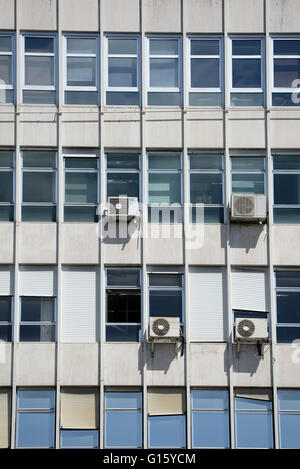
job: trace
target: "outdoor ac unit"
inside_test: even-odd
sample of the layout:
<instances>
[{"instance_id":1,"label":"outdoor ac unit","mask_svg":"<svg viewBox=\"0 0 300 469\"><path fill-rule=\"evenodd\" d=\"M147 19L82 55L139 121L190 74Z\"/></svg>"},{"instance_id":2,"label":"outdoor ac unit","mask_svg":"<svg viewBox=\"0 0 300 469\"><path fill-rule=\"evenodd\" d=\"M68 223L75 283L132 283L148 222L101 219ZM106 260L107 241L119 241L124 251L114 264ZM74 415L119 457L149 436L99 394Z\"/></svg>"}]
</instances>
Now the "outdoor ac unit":
<instances>
[{"instance_id":1,"label":"outdoor ac unit","mask_svg":"<svg viewBox=\"0 0 300 469\"><path fill-rule=\"evenodd\" d=\"M161 317L157 318L154 317L150 318L149 339L178 339L180 336L180 321L179 317L175 317L171 318L167 317Z\"/></svg>"},{"instance_id":2,"label":"outdoor ac unit","mask_svg":"<svg viewBox=\"0 0 300 469\"><path fill-rule=\"evenodd\" d=\"M252 318L254 319L246 318L237 318L236 321L235 336L236 340L253 341L262 341L268 339L268 323L266 318Z\"/></svg>"},{"instance_id":3,"label":"outdoor ac unit","mask_svg":"<svg viewBox=\"0 0 300 469\"><path fill-rule=\"evenodd\" d=\"M108 216L119 219L129 220L136 217L140 216L138 200L136 197L118 196L120 197L108 197Z\"/></svg>"},{"instance_id":4,"label":"outdoor ac unit","mask_svg":"<svg viewBox=\"0 0 300 469\"><path fill-rule=\"evenodd\" d=\"M263 194L239 194L235 193L237 194L232 194L231 203L231 220L238 222L262 222L266 220L266 196Z\"/></svg>"}]
</instances>

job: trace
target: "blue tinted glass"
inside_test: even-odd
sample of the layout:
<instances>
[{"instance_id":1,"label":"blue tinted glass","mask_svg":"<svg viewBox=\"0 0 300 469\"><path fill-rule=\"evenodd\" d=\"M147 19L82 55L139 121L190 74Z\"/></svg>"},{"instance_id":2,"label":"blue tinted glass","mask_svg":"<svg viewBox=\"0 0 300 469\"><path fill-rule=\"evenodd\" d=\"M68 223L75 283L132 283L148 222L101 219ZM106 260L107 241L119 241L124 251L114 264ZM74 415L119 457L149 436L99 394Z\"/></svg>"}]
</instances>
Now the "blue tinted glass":
<instances>
[{"instance_id":1,"label":"blue tinted glass","mask_svg":"<svg viewBox=\"0 0 300 469\"><path fill-rule=\"evenodd\" d=\"M54 51L54 40L53 38L43 37L25 37L25 52L36 53L53 53Z\"/></svg>"},{"instance_id":2,"label":"blue tinted glass","mask_svg":"<svg viewBox=\"0 0 300 469\"><path fill-rule=\"evenodd\" d=\"M232 174L232 193L247 193L260 194L264 194L264 174L244 174L238 173L240 174Z\"/></svg>"},{"instance_id":3,"label":"blue tinted glass","mask_svg":"<svg viewBox=\"0 0 300 469\"><path fill-rule=\"evenodd\" d=\"M215 447L222 448L229 448L229 421L227 412L193 412L192 414L192 447L201 448L211 448Z\"/></svg>"},{"instance_id":4,"label":"blue tinted glass","mask_svg":"<svg viewBox=\"0 0 300 469\"><path fill-rule=\"evenodd\" d=\"M300 449L300 440L299 436L300 432L300 415L298 414L284 413L286 414L279 414L279 426L280 444L280 448Z\"/></svg>"},{"instance_id":5,"label":"blue tinted glass","mask_svg":"<svg viewBox=\"0 0 300 469\"><path fill-rule=\"evenodd\" d=\"M185 448L186 444L185 429L185 415L174 415L172 416L153 416L149 417L149 448Z\"/></svg>"},{"instance_id":6,"label":"blue tinted glass","mask_svg":"<svg viewBox=\"0 0 300 469\"><path fill-rule=\"evenodd\" d=\"M296 327L292 326L288 327L289 326L278 326L277 329L277 343L290 343L294 341L295 340L300 340L300 327Z\"/></svg>"},{"instance_id":7,"label":"blue tinted glass","mask_svg":"<svg viewBox=\"0 0 300 469\"><path fill-rule=\"evenodd\" d=\"M107 196L109 197L113 196L117 197L121 195L125 195L129 197L135 197L139 198L139 173L107 173Z\"/></svg>"},{"instance_id":8,"label":"blue tinted glass","mask_svg":"<svg viewBox=\"0 0 300 469\"><path fill-rule=\"evenodd\" d=\"M50 409L54 408L55 404L55 390L18 390L18 409Z\"/></svg>"},{"instance_id":9,"label":"blue tinted glass","mask_svg":"<svg viewBox=\"0 0 300 469\"><path fill-rule=\"evenodd\" d=\"M222 155L206 154L191 154L190 157L190 169L217 169L221 170L222 169L223 159Z\"/></svg>"},{"instance_id":10,"label":"blue tinted glass","mask_svg":"<svg viewBox=\"0 0 300 469\"><path fill-rule=\"evenodd\" d=\"M297 40L292 39L288 40L274 40L274 55L300 55L300 40Z\"/></svg>"},{"instance_id":11,"label":"blue tinted glass","mask_svg":"<svg viewBox=\"0 0 300 469\"><path fill-rule=\"evenodd\" d=\"M109 447L124 448L129 447L134 448L138 448L142 447L142 415L140 411L132 411L128 410L126 411L106 411L105 422L105 447Z\"/></svg>"},{"instance_id":12,"label":"blue tinted glass","mask_svg":"<svg viewBox=\"0 0 300 469\"><path fill-rule=\"evenodd\" d=\"M274 204L300 204L300 174L274 174Z\"/></svg>"},{"instance_id":13,"label":"blue tinted glass","mask_svg":"<svg viewBox=\"0 0 300 469\"><path fill-rule=\"evenodd\" d=\"M239 58L237 59L233 59L232 64L232 84L233 88L261 88L262 85L261 80L261 59L243 59Z\"/></svg>"},{"instance_id":14,"label":"blue tinted glass","mask_svg":"<svg viewBox=\"0 0 300 469\"><path fill-rule=\"evenodd\" d=\"M235 39L237 40L232 40L232 54L235 55L260 55L261 53L261 41L259 40L243 40Z\"/></svg>"},{"instance_id":15,"label":"blue tinted glass","mask_svg":"<svg viewBox=\"0 0 300 469\"><path fill-rule=\"evenodd\" d=\"M134 409L141 408L141 393L137 392L106 392L105 397L105 403L106 409Z\"/></svg>"},{"instance_id":16,"label":"blue tinted glass","mask_svg":"<svg viewBox=\"0 0 300 469\"><path fill-rule=\"evenodd\" d=\"M219 69L219 59L215 58L195 58L191 60L191 87L200 88L220 88Z\"/></svg>"},{"instance_id":17,"label":"blue tinted glass","mask_svg":"<svg viewBox=\"0 0 300 469\"><path fill-rule=\"evenodd\" d=\"M300 310L299 306L300 300L300 291L298 292L278 292L276 296L277 306L277 323L300 323Z\"/></svg>"},{"instance_id":18,"label":"blue tinted glass","mask_svg":"<svg viewBox=\"0 0 300 469\"><path fill-rule=\"evenodd\" d=\"M267 411L272 409L272 404L270 401L254 399L242 398L237 398L236 397L235 402L236 409L241 410L262 410Z\"/></svg>"},{"instance_id":19,"label":"blue tinted glass","mask_svg":"<svg viewBox=\"0 0 300 469\"><path fill-rule=\"evenodd\" d=\"M228 392L225 390L193 390L191 394L192 400L192 409L217 409L219 410L228 409Z\"/></svg>"},{"instance_id":20,"label":"blue tinted glass","mask_svg":"<svg viewBox=\"0 0 300 469\"><path fill-rule=\"evenodd\" d=\"M141 325L129 325L125 324L119 325L121 324L114 325L110 324L106 326L106 342L139 342L141 335Z\"/></svg>"},{"instance_id":21,"label":"blue tinted glass","mask_svg":"<svg viewBox=\"0 0 300 469\"><path fill-rule=\"evenodd\" d=\"M217 40L200 40L194 39L196 40L191 40L191 55L219 55L219 41Z\"/></svg>"},{"instance_id":22,"label":"blue tinted glass","mask_svg":"<svg viewBox=\"0 0 300 469\"><path fill-rule=\"evenodd\" d=\"M278 59L274 59L274 87L284 87L291 88L293 85L293 81L300 78L300 60L295 58L282 58Z\"/></svg>"},{"instance_id":23,"label":"blue tinted glass","mask_svg":"<svg viewBox=\"0 0 300 469\"><path fill-rule=\"evenodd\" d=\"M276 272L276 283L277 287L300 287L300 272L288 271L286 272Z\"/></svg>"},{"instance_id":24,"label":"blue tinted glass","mask_svg":"<svg viewBox=\"0 0 300 469\"><path fill-rule=\"evenodd\" d=\"M290 154L286 154L282 155L274 155L273 160L273 165L274 169L291 170L295 169L296 170L300 170L300 155L298 154L294 154L288 155Z\"/></svg>"},{"instance_id":25,"label":"blue tinted glass","mask_svg":"<svg viewBox=\"0 0 300 469\"><path fill-rule=\"evenodd\" d=\"M223 204L223 181L222 174L190 174L190 202L193 204L201 203L208 204Z\"/></svg>"},{"instance_id":26,"label":"blue tinted glass","mask_svg":"<svg viewBox=\"0 0 300 469\"><path fill-rule=\"evenodd\" d=\"M278 393L279 410L287 410L300 411L300 390L279 390Z\"/></svg>"},{"instance_id":27,"label":"blue tinted glass","mask_svg":"<svg viewBox=\"0 0 300 469\"><path fill-rule=\"evenodd\" d=\"M236 438L237 448L273 448L273 438L272 417L271 413L259 413L250 411L248 412L238 412L236 415Z\"/></svg>"},{"instance_id":28,"label":"blue tinted glass","mask_svg":"<svg viewBox=\"0 0 300 469\"><path fill-rule=\"evenodd\" d=\"M98 430L61 430L61 448L97 448L98 446L99 434Z\"/></svg>"},{"instance_id":29,"label":"blue tinted glass","mask_svg":"<svg viewBox=\"0 0 300 469\"><path fill-rule=\"evenodd\" d=\"M182 321L182 291L156 291L150 291L149 295L150 299L150 316L155 317L163 316L168 317L180 317Z\"/></svg>"},{"instance_id":30,"label":"blue tinted glass","mask_svg":"<svg viewBox=\"0 0 300 469\"><path fill-rule=\"evenodd\" d=\"M39 448L54 448L54 431L55 417L54 412L46 413L29 413L18 413L17 422L17 447L30 448L28 447Z\"/></svg>"},{"instance_id":31,"label":"blue tinted glass","mask_svg":"<svg viewBox=\"0 0 300 469\"><path fill-rule=\"evenodd\" d=\"M274 216L274 223L283 224L299 224L300 222L300 209L294 208L288 209L290 208L274 208L273 212Z\"/></svg>"},{"instance_id":32,"label":"blue tinted glass","mask_svg":"<svg viewBox=\"0 0 300 469\"><path fill-rule=\"evenodd\" d=\"M295 100L294 98L298 98L299 96L298 92L297 91L294 93L272 93L272 105L275 106L291 106L295 107L300 106L300 102L298 102L298 99Z\"/></svg>"},{"instance_id":33,"label":"blue tinted glass","mask_svg":"<svg viewBox=\"0 0 300 469\"><path fill-rule=\"evenodd\" d=\"M149 196L148 203L164 203L168 204L181 203L181 174L177 173L174 174L170 173L149 173L149 184L148 188Z\"/></svg>"},{"instance_id":34,"label":"blue tinted glass","mask_svg":"<svg viewBox=\"0 0 300 469\"><path fill-rule=\"evenodd\" d=\"M152 286L162 287L164 286L177 287L181 287L182 285L182 275L172 274L150 274L149 277L149 285Z\"/></svg>"},{"instance_id":35,"label":"blue tinted glass","mask_svg":"<svg viewBox=\"0 0 300 469\"><path fill-rule=\"evenodd\" d=\"M0 202L13 202L14 195L13 194L13 172L11 171L1 171L0 174Z\"/></svg>"}]
</instances>

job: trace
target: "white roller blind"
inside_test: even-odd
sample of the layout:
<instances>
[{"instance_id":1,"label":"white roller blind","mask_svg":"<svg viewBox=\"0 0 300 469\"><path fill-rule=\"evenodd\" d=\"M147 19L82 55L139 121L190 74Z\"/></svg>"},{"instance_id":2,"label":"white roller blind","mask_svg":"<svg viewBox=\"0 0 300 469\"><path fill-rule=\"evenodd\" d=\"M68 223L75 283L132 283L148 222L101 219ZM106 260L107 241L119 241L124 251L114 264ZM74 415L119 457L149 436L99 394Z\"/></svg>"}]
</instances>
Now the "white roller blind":
<instances>
[{"instance_id":1,"label":"white roller blind","mask_svg":"<svg viewBox=\"0 0 300 469\"><path fill-rule=\"evenodd\" d=\"M87 389L63 389L61 393L61 428L68 429L98 429L98 417L99 411L98 402L98 394L97 390Z\"/></svg>"},{"instance_id":2,"label":"white roller blind","mask_svg":"<svg viewBox=\"0 0 300 469\"><path fill-rule=\"evenodd\" d=\"M62 314L62 342L95 342L97 339L97 324L96 320L97 316L98 304L96 292L97 292L97 276L95 268L64 268L63 273Z\"/></svg>"},{"instance_id":3,"label":"white roller blind","mask_svg":"<svg viewBox=\"0 0 300 469\"><path fill-rule=\"evenodd\" d=\"M235 388L234 393L235 397L238 397L247 399L260 400L271 401L272 399L272 392L270 389L260 388L262 389L254 388Z\"/></svg>"},{"instance_id":4,"label":"white roller blind","mask_svg":"<svg viewBox=\"0 0 300 469\"><path fill-rule=\"evenodd\" d=\"M3 388L2 390L0 387L0 448L7 448L9 445L10 423L10 390Z\"/></svg>"},{"instance_id":5,"label":"white roller blind","mask_svg":"<svg viewBox=\"0 0 300 469\"><path fill-rule=\"evenodd\" d=\"M51 267L25 267L21 266L19 274L20 283L19 287L21 296L56 296L56 269Z\"/></svg>"},{"instance_id":6,"label":"white roller blind","mask_svg":"<svg viewBox=\"0 0 300 469\"><path fill-rule=\"evenodd\" d=\"M0 295L10 295L12 294L13 286L13 270L8 266L1 266L0 269Z\"/></svg>"},{"instance_id":7,"label":"white roller blind","mask_svg":"<svg viewBox=\"0 0 300 469\"><path fill-rule=\"evenodd\" d=\"M232 269L232 308L238 310L261 311L268 311L267 290L267 276L266 271L262 270L242 269Z\"/></svg>"},{"instance_id":8,"label":"white roller blind","mask_svg":"<svg viewBox=\"0 0 300 469\"><path fill-rule=\"evenodd\" d=\"M219 269L203 268L194 268L190 270L189 280L190 314L190 341L212 341L216 342L225 340L226 330L226 313L224 298L224 283L225 279L223 270Z\"/></svg>"},{"instance_id":9,"label":"white roller blind","mask_svg":"<svg viewBox=\"0 0 300 469\"><path fill-rule=\"evenodd\" d=\"M148 388L148 415L179 415L184 414L186 410L185 399L185 390L180 388Z\"/></svg>"}]
</instances>

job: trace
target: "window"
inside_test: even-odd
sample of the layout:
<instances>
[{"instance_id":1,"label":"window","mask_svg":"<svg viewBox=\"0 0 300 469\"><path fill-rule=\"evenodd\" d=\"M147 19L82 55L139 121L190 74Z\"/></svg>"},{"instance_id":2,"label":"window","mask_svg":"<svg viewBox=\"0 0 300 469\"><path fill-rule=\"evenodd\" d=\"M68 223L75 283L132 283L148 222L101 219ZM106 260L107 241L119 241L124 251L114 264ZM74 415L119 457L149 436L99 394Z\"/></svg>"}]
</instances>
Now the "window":
<instances>
[{"instance_id":1,"label":"window","mask_svg":"<svg viewBox=\"0 0 300 469\"><path fill-rule=\"evenodd\" d=\"M280 448L289 449L300 449L300 441L299 437L300 431L300 390L298 389L289 390L287 389L278 390L279 433Z\"/></svg>"},{"instance_id":2,"label":"window","mask_svg":"<svg viewBox=\"0 0 300 469\"><path fill-rule=\"evenodd\" d=\"M192 434L192 448L229 448L229 415L228 392L224 390L201 389L203 390L191 390Z\"/></svg>"},{"instance_id":3,"label":"window","mask_svg":"<svg viewBox=\"0 0 300 469\"><path fill-rule=\"evenodd\" d=\"M11 342L12 338L12 297L8 296L0 296L0 341L2 341Z\"/></svg>"},{"instance_id":4,"label":"window","mask_svg":"<svg viewBox=\"0 0 300 469\"><path fill-rule=\"evenodd\" d=\"M0 221L14 221L14 152L10 150L0 150Z\"/></svg>"},{"instance_id":5,"label":"window","mask_svg":"<svg viewBox=\"0 0 300 469\"><path fill-rule=\"evenodd\" d=\"M27 221L52 222L56 221L56 164L56 151L32 150L27 150L22 152L23 167L22 208L22 221Z\"/></svg>"},{"instance_id":6,"label":"window","mask_svg":"<svg viewBox=\"0 0 300 469\"><path fill-rule=\"evenodd\" d=\"M99 199L98 166L98 158L80 155L73 155L64 157L65 179L65 194L64 217L64 222L97 222L97 206Z\"/></svg>"},{"instance_id":7,"label":"window","mask_svg":"<svg viewBox=\"0 0 300 469\"><path fill-rule=\"evenodd\" d=\"M265 156L241 154L231 155L231 166L232 188L232 193L261 194L265 194Z\"/></svg>"},{"instance_id":8,"label":"window","mask_svg":"<svg viewBox=\"0 0 300 469\"><path fill-rule=\"evenodd\" d=\"M125 195L129 197L136 197L139 201L140 195L140 155L136 153L110 153L106 155L107 175L107 197L118 197L122 195Z\"/></svg>"},{"instance_id":9,"label":"window","mask_svg":"<svg viewBox=\"0 0 300 469\"><path fill-rule=\"evenodd\" d=\"M48 297L21 297L20 300L21 317L20 324L20 341L25 342L25 341L36 342L51 342L55 341L55 299Z\"/></svg>"},{"instance_id":10,"label":"window","mask_svg":"<svg viewBox=\"0 0 300 469\"><path fill-rule=\"evenodd\" d=\"M192 36L189 40L190 66L189 64L189 106L222 106L222 62L221 58L222 42L221 38L196 37Z\"/></svg>"},{"instance_id":11,"label":"window","mask_svg":"<svg viewBox=\"0 0 300 469\"><path fill-rule=\"evenodd\" d=\"M170 36L157 36L155 37L149 37L147 42L148 48L147 78L148 82L148 105L159 106L181 106L181 38Z\"/></svg>"},{"instance_id":12,"label":"window","mask_svg":"<svg viewBox=\"0 0 300 469\"><path fill-rule=\"evenodd\" d=\"M150 317L180 317L180 323L183 324L183 310L184 312L183 303L183 274L169 274L151 273L149 276L149 313Z\"/></svg>"},{"instance_id":13,"label":"window","mask_svg":"<svg viewBox=\"0 0 300 469\"><path fill-rule=\"evenodd\" d=\"M56 48L56 36L52 36L44 34L34 35L24 34L22 37L23 50L24 56L22 84L23 96L23 103L28 104L56 104L56 66L55 62Z\"/></svg>"},{"instance_id":14,"label":"window","mask_svg":"<svg viewBox=\"0 0 300 469\"><path fill-rule=\"evenodd\" d=\"M87 35L82 36L76 35L68 35L64 37L65 56L66 60L64 78L64 98L65 104L82 105L98 105L98 86L99 76L97 57L99 61L98 44L98 37Z\"/></svg>"},{"instance_id":15,"label":"window","mask_svg":"<svg viewBox=\"0 0 300 469\"><path fill-rule=\"evenodd\" d=\"M107 391L105 394L105 431L104 442L105 448L142 448L142 394L139 392L113 392Z\"/></svg>"},{"instance_id":16,"label":"window","mask_svg":"<svg viewBox=\"0 0 300 469\"><path fill-rule=\"evenodd\" d=\"M236 440L236 448L273 448L273 430L272 407L272 403L269 391L261 389L257 390L252 389L248 390L235 390L235 418Z\"/></svg>"},{"instance_id":17,"label":"window","mask_svg":"<svg viewBox=\"0 0 300 469\"><path fill-rule=\"evenodd\" d=\"M119 342L136 342L141 340L141 303L140 270L132 268L111 268L106 270L106 307L107 311L106 316L106 341Z\"/></svg>"},{"instance_id":18,"label":"window","mask_svg":"<svg viewBox=\"0 0 300 469\"><path fill-rule=\"evenodd\" d=\"M105 39L107 63L106 68L106 105L140 105L140 76L139 53L140 45L138 36L107 36Z\"/></svg>"},{"instance_id":19,"label":"window","mask_svg":"<svg viewBox=\"0 0 300 469\"><path fill-rule=\"evenodd\" d=\"M300 272L290 271L285 272L279 270L276 274L276 298L277 320L277 343L290 343L297 339L300 340L300 313L299 309L300 293Z\"/></svg>"},{"instance_id":20,"label":"window","mask_svg":"<svg viewBox=\"0 0 300 469\"><path fill-rule=\"evenodd\" d=\"M181 215L182 194L181 181L182 177L181 168L181 153L177 152L148 152L148 191L149 221L156 222L162 221L167 223L171 221L181 222L182 214Z\"/></svg>"},{"instance_id":21,"label":"window","mask_svg":"<svg viewBox=\"0 0 300 469\"><path fill-rule=\"evenodd\" d=\"M0 104L5 104L14 103L14 73L15 75L14 66L14 35L6 33L2 33L0 36Z\"/></svg>"},{"instance_id":22,"label":"window","mask_svg":"<svg viewBox=\"0 0 300 469\"><path fill-rule=\"evenodd\" d=\"M26 390L19 390L17 394L17 419L16 446L19 448L54 448L55 430L55 390L35 389Z\"/></svg>"},{"instance_id":23,"label":"window","mask_svg":"<svg viewBox=\"0 0 300 469\"><path fill-rule=\"evenodd\" d=\"M224 223L224 205L223 182L223 155L219 154L205 154L197 153L189 155L190 167L190 200L192 216L192 221L196 222L196 209L197 204L204 204L204 223Z\"/></svg>"},{"instance_id":24,"label":"window","mask_svg":"<svg viewBox=\"0 0 300 469\"><path fill-rule=\"evenodd\" d=\"M281 37L279 38L271 38L271 54L273 61L273 69L270 77L271 81L272 99L272 106L299 106L298 100L293 99L293 93L299 84L293 81L300 79L300 38L286 37ZM293 90L293 84L295 85Z\"/></svg>"},{"instance_id":25,"label":"window","mask_svg":"<svg viewBox=\"0 0 300 469\"><path fill-rule=\"evenodd\" d=\"M253 38L247 37L232 37L230 40L230 51L232 58L230 65L230 76L229 80L230 94L230 106L264 106L264 86L263 63L263 39L258 37Z\"/></svg>"},{"instance_id":26,"label":"window","mask_svg":"<svg viewBox=\"0 0 300 469\"><path fill-rule=\"evenodd\" d=\"M300 154L275 154L273 157L273 186L274 208L273 206L274 223L295 224L300 223Z\"/></svg>"}]
</instances>

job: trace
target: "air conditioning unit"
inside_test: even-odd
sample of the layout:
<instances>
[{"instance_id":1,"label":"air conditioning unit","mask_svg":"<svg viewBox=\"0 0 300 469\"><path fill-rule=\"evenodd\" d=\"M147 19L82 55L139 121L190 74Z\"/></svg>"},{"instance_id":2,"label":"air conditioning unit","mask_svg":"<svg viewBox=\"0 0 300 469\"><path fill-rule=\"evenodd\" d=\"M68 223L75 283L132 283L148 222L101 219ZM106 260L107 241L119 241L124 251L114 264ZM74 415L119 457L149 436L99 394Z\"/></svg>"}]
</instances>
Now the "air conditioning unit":
<instances>
[{"instance_id":1,"label":"air conditioning unit","mask_svg":"<svg viewBox=\"0 0 300 469\"><path fill-rule=\"evenodd\" d=\"M268 322L266 318L238 318L236 320L235 335L235 339L239 341L262 341L267 340L269 336L268 333Z\"/></svg>"},{"instance_id":2,"label":"air conditioning unit","mask_svg":"<svg viewBox=\"0 0 300 469\"><path fill-rule=\"evenodd\" d=\"M266 220L266 196L263 194L239 194L235 193L237 194L232 194L231 203L231 221L238 222L262 222Z\"/></svg>"},{"instance_id":3,"label":"air conditioning unit","mask_svg":"<svg viewBox=\"0 0 300 469\"><path fill-rule=\"evenodd\" d=\"M150 317L149 336L150 339L178 339L180 336L180 317L158 317L160 318Z\"/></svg>"},{"instance_id":4,"label":"air conditioning unit","mask_svg":"<svg viewBox=\"0 0 300 469\"><path fill-rule=\"evenodd\" d=\"M108 216L112 218L127 220L141 216L140 215L138 199L135 197L128 197L123 195L118 197L108 197Z\"/></svg>"}]
</instances>

